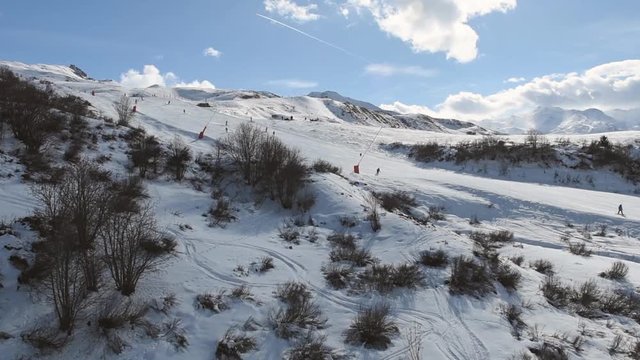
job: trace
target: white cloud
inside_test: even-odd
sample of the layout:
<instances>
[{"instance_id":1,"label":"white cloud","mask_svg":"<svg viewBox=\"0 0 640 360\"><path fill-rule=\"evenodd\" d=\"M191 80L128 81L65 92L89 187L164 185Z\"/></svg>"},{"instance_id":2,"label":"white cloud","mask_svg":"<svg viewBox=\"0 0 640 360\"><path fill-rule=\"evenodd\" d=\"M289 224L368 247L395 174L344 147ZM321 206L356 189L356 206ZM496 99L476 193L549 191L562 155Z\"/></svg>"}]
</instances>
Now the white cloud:
<instances>
[{"instance_id":1,"label":"white cloud","mask_svg":"<svg viewBox=\"0 0 640 360\"><path fill-rule=\"evenodd\" d=\"M526 78L522 77L511 77L504 81L506 83L518 83L525 82L526 80Z\"/></svg>"},{"instance_id":2,"label":"white cloud","mask_svg":"<svg viewBox=\"0 0 640 360\"><path fill-rule=\"evenodd\" d=\"M206 56L219 58L222 54L223 53L218 50L217 50L212 47L209 47L203 50L203 55Z\"/></svg>"},{"instance_id":3,"label":"white cloud","mask_svg":"<svg viewBox=\"0 0 640 360\"><path fill-rule=\"evenodd\" d=\"M182 82L176 84L172 87L189 88L212 89L215 89L215 86L210 82L206 80L201 81L195 80L193 81L188 83Z\"/></svg>"},{"instance_id":4,"label":"white cloud","mask_svg":"<svg viewBox=\"0 0 640 360\"><path fill-rule=\"evenodd\" d=\"M187 83L180 81L179 77L172 72L162 73L160 71L155 65L144 65L142 73L134 69L129 69L127 72L120 75L120 84L123 86L133 88L145 88L154 85L173 87L184 87L215 88L215 86L210 82L206 80L201 81L195 80L191 82Z\"/></svg>"},{"instance_id":5,"label":"white cloud","mask_svg":"<svg viewBox=\"0 0 640 360\"><path fill-rule=\"evenodd\" d=\"M437 72L432 69L428 69L418 66L399 66L387 64L370 64L365 67L365 72L368 74L387 77L397 75L407 75L423 77L431 77L435 76Z\"/></svg>"},{"instance_id":6,"label":"white cloud","mask_svg":"<svg viewBox=\"0 0 640 360\"><path fill-rule=\"evenodd\" d=\"M129 69L127 72L120 75L120 83L126 87L143 88L155 85L166 86L167 82L177 81L177 77L171 71L163 74L160 71L155 65L144 65L142 73L133 69Z\"/></svg>"},{"instance_id":7,"label":"white cloud","mask_svg":"<svg viewBox=\"0 0 640 360\"><path fill-rule=\"evenodd\" d=\"M627 110L640 107L640 60L625 60L596 66L581 73L553 74L535 78L528 82L490 95L486 95L470 92L460 92L449 96L431 112L423 109L419 112L442 117L450 117L467 120L497 119L529 111L538 106L583 110L590 108L597 108L605 111L615 109ZM382 106L385 108L405 112L409 110L418 110L422 107L395 103Z\"/></svg>"},{"instance_id":8,"label":"white cloud","mask_svg":"<svg viewBox=\"0 0 640 360\"><path fill-rule=\"evenodd\" d=\"M278 80L272 80L267 82L268 85L298 89L313 88L318 86L318 83L311 81L302 80L294 79L280 79Z\"/></svg>"},{"instance_id":9,"label":"white cloud","mask_svg":"<svg viewBox=\"0 0 640 360\"><path fill-rule=\"evenodd\" d=\"M516 7L517 0L346 0L346 5L355 8L358 12L365 10L371 13L381 30L410 44L413 50L417 52L445 52L448 59L452 58L460 62L470 62L478 56L477 43L478 35L469 24L470 19L497 11L506 12Z\"/></svg>"},{"instance_id":10,"label":"white cloud","mask_svg":"<svg viewBox=\"0 0 640 360\"><path fill-rule=\"evenodd\" d=\"M317 13L314 13L318 8L317 4L312 3L306 6L298 4L291 0L264 0L265 10L270 13L276 13L284 17L300 22L304 22L316 20L320 17Z\"/></svg>"}]
</instances>

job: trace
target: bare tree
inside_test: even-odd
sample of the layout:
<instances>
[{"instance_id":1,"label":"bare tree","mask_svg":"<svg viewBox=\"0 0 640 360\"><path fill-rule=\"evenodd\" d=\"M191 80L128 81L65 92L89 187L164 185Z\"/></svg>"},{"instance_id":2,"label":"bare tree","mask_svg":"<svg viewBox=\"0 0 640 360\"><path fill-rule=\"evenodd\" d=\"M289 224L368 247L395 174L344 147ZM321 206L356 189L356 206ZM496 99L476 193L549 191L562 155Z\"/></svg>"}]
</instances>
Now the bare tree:
<instances>
[{"instance_id":1,"label":"bare tree","mask_svg":"<svg viewBox=\"0 0 640 360\"><path fill-rule=\"evenodd\" d=\"M233 134L229 135L224 144L225 149L229 154L233 160L237 162L241 169L245 180L251 184L255 184L255 169L260 148L260 146L266 134L254 126L243 122Z\"/></svg>"},{"instance_id":2,"label":"bare tree","mask_svg":"<svg viewBox=\"0 0 640 360\"><path fill-rule=\"evenodd\" d=\"M173 174L177 181L181 181L184 177L187 167L189 163L192 159L192 155L191 151L187 145L179 138L175 137L168 147L168 152L166 161L166 165Z\"/></svg>"},{"instance_id":3,"label":"bare tree","mask_svg":"<svg viewBox=\"0 0 640 360\"><path fill-rule=\"evenodd\" d=\"M527 135L524 141L528 144L534 149L536 149L538 145L540 138L540 132L535 129L530 129L527 131Z\"/></svg>"},{"instance_id":4,"label":"bare tree","mask_svg":"<svg viewBox=\"0 0 640 360\"><path fill-rule=\"evenodd\" d=\"M62 226L52 241L52 251L53 259L47 282L56 315L58 319L60 329L69 333L72 331L76 319L83 307L86 297L86 287L83 269L83 265L72 243L71 238L68 233L69 228Z\"/></svg>"},{"instance_id":5,"label":"bare tree","mask_svg":"<svg viewBox=\"0 0 640 360\"><path fill-rule=\"evenodd\" d=\"M130 98L123 94L118 101L114 103L114 108L117 113L118 117L118 125L128 126L130 122L134 115Z\"/></svg>"},{"instance_id":6,"label":"bare tree","mask_svg":"<svg viewBox=\"0 0 640 360\"><path fill-rule=\"evenodd\" d=\"M152 136L144 136L134 140L130 146L131 148L130 157L134 167L138 168L140 177L145 178L148 170L151 169L155 175L158 170L158 165L162 155L162 149L158 140L155 136L151 135Z\"/></svg>"},{"instance_id":7,"label":"bare tree","mask_svg":"<svg viewBox=\"0 0 640 360\"><path fill-rule=\"evenodd\" d=\"M155 270L161 259L158 255L145 250L147 243L159 243L161 239L149 206L145 206L138 212L122 212L114 214L108 218L100 233L105 261L112 277L119 291L126 296L131 295L135 291L137 283L144 273Z\"/></svg>"},{"instance_id":8,"label":"bare tree","mask_svg":"<svg viewBox=\"0 0 640 360\"><path fill-rule=\"evenodd\" d=\"M371 227L374 232L378 232L381 228L379 210L379 201L374 194L369 193L365 198L365 202L369 210L368 221L369 219Z\"/></svg>"}]
</instances>

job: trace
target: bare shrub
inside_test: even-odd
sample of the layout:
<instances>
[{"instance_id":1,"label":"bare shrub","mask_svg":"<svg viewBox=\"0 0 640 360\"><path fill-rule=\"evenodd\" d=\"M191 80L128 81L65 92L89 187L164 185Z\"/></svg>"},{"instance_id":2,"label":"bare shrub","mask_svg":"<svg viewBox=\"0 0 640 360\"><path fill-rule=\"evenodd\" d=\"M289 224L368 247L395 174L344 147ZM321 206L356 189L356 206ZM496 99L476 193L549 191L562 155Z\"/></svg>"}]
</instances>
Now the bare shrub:
<instances>
[{"instance_id":1,"label":"bare shrub","mask_svg":"<svg viewBox=\"0 0 640 360\"><path fill-rule=\"evenodd\" d=\"M197 295L196 300L197 307L200 308L210 310L216 313L219 313L230 308L225 299L226 291L221 289L217 294L210 293L206 293Z\"/></svg>"},{"instance_id":2,"label":"bare shrub","mask_svg":"<svg viewBox=\"0 0 640 360\"><path fill-rule=\"evenodd\" d=\"M317 196L312 192L308 190L305 190L298 193L296 201L296 204L299 210L304 213L308 212L311 208L315 205Z\"/></svg>"},{"instance_id":3,"label":"bare shrub","mask_svg":"<svg viewBox=\"0 0 640 360\"><path fill-rule=\"evenodd\" d=\"M339 219L340 224L344 227L349 228L355 227L358 223L358 219L354 216L343 215Z\"/></svg>"},{"instance_id":4,"label":"bare shrub","mask_svg":"<svg viewBox=\"0 0 640 360\"><path fill-rule=\"evenodd\" d=\"M416 161L425 162L430 162L438 160L443 154L443 150L437 142L433 141L428 143L412 145L409 156L413 157Z\"/></svg>"},{"instance_id":5,"label":"bare shrub","mask_svg":"<svg viewBox=\"0 0 640 360\"><path fill-rule=\"evenodd\" d=\"M420 334L420 328L418 324L414 322L414 325L410 328L408 330L405 334L405 341L407 344L408 356L408 360L421 360L422 358L421 354L422 350L422 340Z\"/></svg>"},{"instance_id":6,"label":"bare shrub","mask_svg":"<svg viewBox=\"0 0 640 360\"><path fill-rule=\"evenodd\" d=\"M370 348L380 350L385 350L392 344L391 337L395 336L400 332L394 320L390 319L390 305L382 302L373 305L370 307L362 308L347 330L344 333L346 343L357 346L364 345L365 348Z\"/></svg>"},{"instance_id":7,"label":"bare shrub","mask_svg":"<svg viewBox=\"0 0 640 360\"><path fill-rule=\"evenodd\" d=\"M166 165L168 169L174 176L174 180L180 181L183 179L189 163L192 159L192 154L189 146L182 141L179 137L175 137L169 145L167 154L166 155Z\"/></svg>"},{"instance_id":8,"label":"bare shrub","mask_svg":"<svg viewBox=\"0 0 640 360\"><path fill-rule=\"evenodd\" d=\"M545 342L535 347L528 348L532 353L537 356L537 359L542 360L568 360L569 358L566 351L563 347Z\"/></svg>"},{"instance_id":9,"label":"bare shrub","mask_svg":"<svg viewBox=\"0 0 640 360\"><path fill-rule=\"evenodd\" d=\"M354 266L361 267L366 266L375 262L375 260L371 254L370 251L363 248L356 247L352 249L348 248L336 248L331 251L329 255L332 262L339 262L344 261L351 262Z\"/></svg>"},{"instance_id":10,"label":"bare shrub","mask_svg":"<svg viewBox=\"0 0 640 360\"><path fill-rule=\"evenodd\" d=\"M162 337L166 339L169 343L173 344L176 350L182 350L189 346L188 338L186 336L185 331L182 327L180 319L174 319L170 321L163 323L163 330Z\"/></svg>"},{"instance_id":11,"label":"bare shrub","mask_svg":"<svg viewBox=\"0 0 640 360\"><path fill-rule=\"evenodd\" d=\"M380 206L386 210L391 212L397 209L403 212L407 212L413 207L417 204L414 197L405 191L394 191L396 192L391 192L373 193L380 202Z\"/></svg>"},{"instance_id":12,"label":"bare shrub","mask_svg":"<svg viewBox=\"0 0 640 360\"><path fill-rule=\"evenodd\" d=\"M325 160L319 159L312 164L312 168L315 172L322 173L333 173L339 176L342 170L340 167L336 166Z\"/></svg>"},{"instance_id":13,"label":"bare shrub","mask_svg":"<svg viewBox=\"0 0 640 360\"><path fill-rule=\"evenodd\" d=\"M278 227L279 237L281 238L287 242L293 243L297 245L300 244L300 239L299 241L300 234L298 230L290 225L291 224L283 224L285 225Z\"/></svg>"},{"instance_id":14,"label":"bare shrub","mask_svg":"<svg viewBox=\"0 0 640 360\"><path fill-rule=\"evenodd\" d=\"M586 257L590 257L592 254L592 250L587 248L585 243L570 243L568 248L571 253L577 255Z\"/></svg>"},{"instance_id":15,"label":"bare shrub","mask_svg":"<svg viewBox=\"0 0 640 360\"><path fill-rule=\"evenodd\" d=\"M449 261L447 253L444 250L440 249L435 251L429 250L425 250L420 252L417 257L417 262L425 266L432 267L446 267Z\"/></svg>"},{"instance_id":16,"label":"bare shrub","mask_svg":"<svg viewBox=\"0 0 640 360\"><path fill-rule=\"evenodd\" d=\"M225 197L221 197L217 199L215 207L213 205L209 210L209 226L213 227L217 226L224 227L226 223L237 220L237 217L233 213L233 209L231 206L231 201Z\"/></svg>"},{"instance_id":17,"label":"bare shrub","mask_svg":"<svg viewBox=\"0 0 640 360\"><path fill-rule=\"evenodd\" d=\"M628 273L628 266L621 261L617 261L612 264L611 268L606 271L599 274L601 277L613 280L624 280Z\"/></svg>"},{"instance_id":18,"label":"bare shrub","mask_svg":"<svg viewBox=\"0 0 640 360\"><path fill-rule=\"evenodd\" d=\"M162 236L158 231L150 208L146 206L138 213L125 212L113 214L105 221L105 225L100 232L105 262L118 290L125 296L131 295L135 291L138 281L146 273L156 270L162 259L157 253L145 251L145 243L161 243Z\"/></svg>"},{"instance_id":19,"label":"bare shrub","mask_svg":"<svg viewBox=\"0 0 640 360\"><path fill-rule=\"evenodd\" d=\"M332 288L337 289L342 289L346 287L354 276L354 268L350 266L346 266L335 264L329 264L321 268L322 272L326 281Z\"/></svg>"},{"instance_id":20,"label":"bare shrub","mask_svg":"<svg viewBox=\"0 0 640 360\"><path fill-rule=\"evenodd\" d=\"M179 300L177 298L175 293L172 292L162 296L161 301L154 299L150 302L149 306L154 310L162 313L166 315L169 313L172 308L179 304Z\"/></svg>"},{"instance_id":21,"label":"bare shrub","mask_svg":"<svg viewBox=\"0 0 640 360\"><path fill-rule=\"evenodd\" d=\"M617 334L612 341L611 345L610 345L608 350L609 350L610 355L613 355L622 352L620 351L624 343L624 339L622 335L618 334Z\"/></svg>"},{"instance_id":22,"label":"bare shrub","mask_svg":"<svg viewBox=\"0 0 640 360\"><path fill-rule=\"evenodd\" d=\"M136 137L130 141L130 149L129 156L134 167L138 169L140 178L145 178L150 169L154 175L158 173L163 151L159 141L154 135L145 136L143 133L141 137Z\"/></svg>"},{"instance_id":23,"label":"bare shrub","mask_svg":"<svg viewBox=\"0 0 640 360\"><path fill-rule=\"evenodd\" d=\"M261 258L260 257L258 264L257 271L261 273L264 273L274 268L275 268L273 261L273 257L266 256Z\"/></svg>"},{"instance_id":24,"label":"bare shrub","mask_svg":"<svg viewBox=\"0 0 640 360\"><path fill-rule=\"evenodd\" d=\"M326 237L330 244L339 248L351 249L355 249L357 247L356 242L356 238L352 234L348 234L336 232Z\"/></svg>"},{"instance_id":25,"label":"bare shrub","mask_svg":"<svg viewBox=\"0 0 640 360\"><path fill-rule=\"evenodd\" d=\"M130 98L123 94L118 101L114 103L114 108L118 116L118 120L117 125L125 126L129 126L129 124L135 113L133 111L131 102Z\"/></svg>"},{"instance_id":26,"label":"bare shrub","mask_svg":"<svg viewBox=\"0 0 640 360\"><path fill-rule=\"evenodd\" d=\"M516 339L520 340L522 335L522 331L526 328L526 323L521 319L522 312L521 308L513 304L509 304L501 307L502 314L507 320L511 326L513 335Z\"/></svg>"},{"instance_id":27,"label":"bare shrub","mask_svg":"<svg viewBox=\"0 0 640 360\"><path fill-rule=\"evenodd\" d=\"M553 270L553 264L548 260L543 259L539 259L529 264L536 271L543 274L548 275L553 275L554 271Z\"/></svg>"},{"instance_id":28,"label":"bare shrub","mask_svg":"<svg viewBox=\"0 0 640 360\"><path fill-rule=\"evenodd\" d=\"M326 336L316 335L312 332L309 331L301 338L297 340L292 348L286 351L284 359L289 360L338 360L347 359L347 357L338 353L331 347L325 344L326 340Z\"/></svg>"},{"instance_id":29,"label":"bare shrub","mask_svg":"<svg viewBox=\"0 0 640 360\"><path fill-rule=\"evenodd\" d=\"M552 275L548 275L543 282L541 286L541 290L544 296L550 304L556 307L562 307L566 306L569 302L570 298L572 292L570 287L563 284L557 278Z\"/></svg>"},{"instance_id":30,"label":"bare shrub","mask_svg":"<svg viewBox=\"0 0 640 360\"><path fill-rule=\"evenodd\" d=\"M374 264L359 275L358 280L358 287L378 291L382 293L387 293L397 288L407 288L412 289L423 285L424 280L424 276L417 264L401 264L396 267L386 264Z\"/></svg>"},{"instance_id":31,"label":"bare shrub","mask_svg":"<svg viewBox=\"0 0 640 360\"><path fill-rule=\"evenodd\" d=\"M277 310L271 311L269 315L269 321L277 336L286 339L298 336L304 329L319 329L323 328L327 320L323 316L319 307L313 300L310 292L303 283L289 282L279 286L276 292L276 297L282 301L285 305Z\"/></svg>"},{"instance_id":32,"label":"bare shrub","mask_svg":"<svg viewBox=\"0 0 640 360\"><path fill-rule=\"evenodd\" d=\"M523 255L518 255L520 256L511 257L510 259L514 264L518 266L522 266L523 263L525 258L524 257Z\"/></svg>"},{"instance_id":33,"label":"bare shrub","mask_svg":"<svg viewBox=\"0 0 640 360\"><path fill-rule=\"evenodd\" d=\"M367 219L370 223L371 228L375 233L381 229L380 217L379 213L378 208L379 203L377 198L372 194L370 194L365 197L365 202L367 206L369 214L368 213Z\"/></svg>"},{"instance_id":34,"label":"bare shrub","mask_svg":"<svg viewBox=\"0 0 640 360\"><path fill-rule=\"evenodd\" d=\"M429 220L438 221L445 220L446 218L443 212L445 208L442 206L429 206L428 212L428 216Z\"/></svg>"},{"instance_id":35,"label":"bare shrub","mask_svg":"<svg viewBox=\"0 0 640 360\"><path fill-rule=\"evenodd\" d=\"M591 317L597 308L601 296L601 292L594 280L588 280L583 283L570 294L570 301L578 305L579 307L577 313L586 317Z\"/></svg>"},{"instance_id":36,"label":"bare shrub","mask_svg":"<svg viewBox=\"0 0 640 360\"><path fill-rule=\"evenodd\" d=\"M230 298L245 301L253 302L257 302L254 296L249 287L243 284L243 285L237 287L232 289L229 295Z\"/></svg>"},{"instance_id":37,"label":"bare shrub","mask_svg":"<svg viewBox=\"0 0 640 360\"><path fill-rule=\"evenodd\" d=\"M449 281L449 286L451 294L462 294L478 296L483 296L494 289L489 271L485 265L478 264L471 258L463 256L459 256L453 260L451 274Z\"/></svg>"},{"instance_id":38,"label":"bare shrub","mask_svg":"<svg viewBox=\"0 0 640 360\"><path fill-rule=\"evenodd\" d=\"M130 299L123 299L117 296L113 296L105 299L99 304L98 312L97 325L104 330L116 329L121 328L128 324L133 325L137 323L146 313L148 308L146 305L134 302Z\"/></svg>"},{"instance_id":39,"label":"bare shrub","mask_svg":"<svg viewBox=\"0 0 640 360\"><path fill-rule=\"evenodd\" d=\"M507 290L511 291L515 291L519 285L522 278L522 275L516 270L505 264L501 264L494 269L494 275L497 281L504 286Z\"/></svg>"},{"instance_id":40,"label":"bare shrub","mask_svg":"<svg viewBox=\"0 0 640 360\"><path fill-rule=\"evenodd\" d=\"M255 349L257 345L256 339L240 332L237 328L233 327L228 329L222 339L218 343L215 354L217 359L224 360L242 359L241 355L251 351Z\"/></svg>"},{"instance_id":41,"label":"bare shrub","mask_svg":"<svg viewBox=\"0 0 640 360\"><path fill-rule=\"evenodd\" d=\"M68 343L68 337L62 334L55 329L45 326L37 325L32 328L21 333L21 339L32 346L45 353L46 353L63 348Z\"/></svg>"}]
</instances>

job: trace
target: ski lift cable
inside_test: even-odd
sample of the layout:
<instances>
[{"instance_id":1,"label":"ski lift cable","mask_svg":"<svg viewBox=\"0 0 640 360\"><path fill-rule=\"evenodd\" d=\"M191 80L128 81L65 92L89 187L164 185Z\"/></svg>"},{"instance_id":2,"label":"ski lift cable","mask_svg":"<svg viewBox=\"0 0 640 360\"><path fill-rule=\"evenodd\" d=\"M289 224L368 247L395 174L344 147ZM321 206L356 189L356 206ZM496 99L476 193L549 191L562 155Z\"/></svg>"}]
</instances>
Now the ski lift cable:
<instances>
[{"instance_id":1,"label":"ski lift cable","mask_svg":"<svg viewBox=\"0 0 640 360\"><path fill-rule=\"evenodd\" d=\"M359 166L361 162L370 149L372 145L375 141L377 138L383 127L381 126L380 128L371 142L365 151L360 158L360 159L357 164Z\"/></svg>"}]
</instances>

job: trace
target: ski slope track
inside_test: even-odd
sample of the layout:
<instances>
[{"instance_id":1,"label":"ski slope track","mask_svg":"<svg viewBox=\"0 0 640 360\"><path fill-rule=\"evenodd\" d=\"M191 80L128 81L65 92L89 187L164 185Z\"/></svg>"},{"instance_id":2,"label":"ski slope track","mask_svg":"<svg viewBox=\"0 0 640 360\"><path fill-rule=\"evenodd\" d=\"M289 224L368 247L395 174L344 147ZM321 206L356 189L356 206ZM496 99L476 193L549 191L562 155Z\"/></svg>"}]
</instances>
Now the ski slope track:
<instances>
[{"instance_id":1,"label":"ski slope track","mask_svg":"<svg viewBox=\"0 0 640 360\"><path fill-rule=\"evenodd\" d=\"M640 188L608 172L594 175L594 187L566 186L545 180L547 171L516 169L504 176L482 174L472 163L467 168L418 164L402 154L385 150L381 145L396 142L412 144L434 141L449 143L479 139L463 130L429 131L381 124L372 120L345 119L335 116L341 103L314 93L314 97L283 98L265 92L223 90L207 91L162 88L127 89L112 81L97 81L80 77L66 66L30 65L13 62L0 63L25 79L51 81L56 92L75 95L89 101L96 114L117 118L112 105L124 92L139 101L133 123L167 143L177 136L189 144L193 154L214 152L216 141L233 132L240 124L250 123L299 150L309 163L321 158L342 168L341 175L312 173L308 187L318 196L311 212L319 239L313 243L306 238L313 226L303 225L300 245L287 244L277 234L284 221L298 214L268 199L258 202L248 189L233 195L236 220L223 227L209 227L205 214L212 204L211 189L195 190L188 180L178 183L164 176L145 182L159 225L179 241L178 250L159 271L143 278L134 296L141 299L159 299L163 294L175 293L180 302L169 316L180 318L190 344L183 352L162 340L145 338L131 331L121 335L128 345L120 356L112 353L93 328L81 320L70 343L63 349L40 357L48 359L213 359L218 341L229 327L242 324L250 315L263 326L249 335L257 337L257 349L243 355L243 359L280 359L292 343L276 337L268 325L268 312L280 305L273 295L278 285L291 280L306 283L329 322L319 333L327 335L327 344L360 359L409 359L409 350L405 337L409 330L416 327L423 359L462 360L506 359L543 341L562 343L555 334L580 335L578 323L584 323L590 333L580 351L565 343L570 359L593 359L624 358L626 354L610 355L608 348L617 334L632 342L640 333L640 326L632 320L620 317L585 319L567 309L556 309L544 299L539 289L544 277L528 265L538 259L550 260L559 279L574 286L593 278L605 292L621 286L632 290L640 284ZM447 282L451 269L423 268L426 286L413 290L403 289L387 294L331 289L320 271L329 262L330 245L325 238L334 232L350 232L383 263L404 264L422 250L444 249L451 258L460 255L472 256L471 231L513 231L515 241L499 249L500 257L523 276L518 292L509 292L496 282L496 290L483 298L450 294ZM0 294L0 330L15 336L0 342L2 359L32 358L37 352L19 339L19 334L36 321L55 321L46 299L32 296L28 289L17 287L17 271L7 260L13 253L26 254L32 231L21 227L16 235L0 235L0 271L4 278ZM379 351L345 344L343 334L362 307L387 299L400 332L388 349ZM4 153L0 155L0 218L7 222L30 214L37 205L21 176L22 167ZM371 192L406 191L415 196L417 204L411 214L427 216L431 208L442 206L445 219L422 224L406 215L381 210L381 231L373 233L366 218L365 197ZM249 287L259 302L230 301L230 309L216 314L196 307L196 295L241 286ZM521 305L524 300L529 304L521 316L528 329L541 328L539 340L531 339L526 328L518 341L500 309L507 304ZM103 165L117 177L126 177L126 146L120 141L111 147L101 145L90 156L109 154L112 160ZM618 283L597 276L618 260L630 267L626 282ZM594 254L587 258L567 252L568 242L585 242ZM606 133L611 141L633 144L640 132ZM273 258L274 269L264 273L253 272L251 264L266 256ZM341 215L359 218L357 226L346 230L339 223ZM576 142L598 138L601 134L562 136ZM4 151L19 145L13 139L1 142ZM508 258L523 255L526 261L518 267ZM626 217L616 215L618 204L623 204ZM607 227L605 236L595 235L602 225ZM207 123L204 139L194 141ZM360 160L360 175L351 171ZM470 218L477 217L481 224L470 225ZM195 165L186 176L197 176ZM380 136L360 159L380 130ZM514 141L523 141L524 136L509 136ZM206 100L212 107L196 106ZM92 126L103 120L90 119Z\"/></svg>"}]
</instances>

